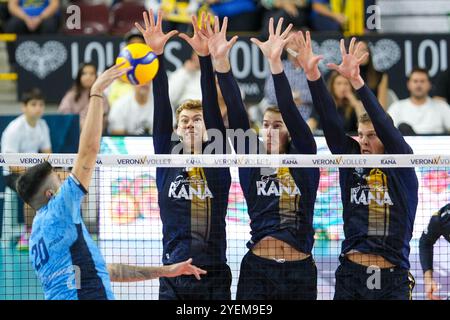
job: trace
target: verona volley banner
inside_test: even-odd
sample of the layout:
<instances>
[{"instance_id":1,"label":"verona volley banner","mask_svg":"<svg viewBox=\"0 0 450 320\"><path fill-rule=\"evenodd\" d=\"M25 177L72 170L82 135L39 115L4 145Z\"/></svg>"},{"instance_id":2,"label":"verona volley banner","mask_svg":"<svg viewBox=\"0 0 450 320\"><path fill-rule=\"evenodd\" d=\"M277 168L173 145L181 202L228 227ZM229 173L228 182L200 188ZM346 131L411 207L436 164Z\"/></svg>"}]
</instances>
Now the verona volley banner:
<instances>
[{"instance_id":1,"label":"verona volley banner","mask_svg":"<svg viewBox=\"0 0 450 320\"><path fill-rule=\"evenodd\" d=\"M59 103L66 91L71 87L79 66L83 62L93 62L97 64L100 73L109 66L115 63L115 59L124 43L122 38L109 36L80 36L52 35L51 37L43 36L18 36L15 56L18 68L18 96L32 87L37 87L42 90L49 102ZM401 99L407 97L406 77L414 66L419 66L429 70L430 75L433 79L442 71L446 70L448 66L450 35L446 34L438 35L397 35L381 34L359 38L368 40L375 66L380 71L387 72L389 76L389 86ZM263 97L265 80L270 75L267 63L258 48L249 41L250 37L241 36L232 50L230 56L233 72L243 91L247 102L259 102ZM324 55L324 59L320 65L323 72L328 73L325 64L331 62L340 63L339 35L313 35L313 46L316 53ZM184 61L190 57L191 49L187 43L177 38L170 41L166 46L165 50L166 68L170 72L182 66Z\"/></svg>"},{"instance_id":2,"label":"verona volley banner","mask_svg":"<svg viewBox=\"0 0 450 320\"><path fill-rule=\"evenodd\" d=\"M156 166L201 166L230 167L232 181L229 195L227 217L227 235L236 240L248 240L250 229L246 204L239 181L238 167L272 166L309 167L320 168L320 181L315 206L313 224L317 238L330 239L343 239L342 212L338 167L382 167L387 168L414 167L419 181L419 198L414 230L414 238L418 238L427 224L431 215L446 203L450 203L450 139L445 136L405 138L414 151L414 155L331 155L323 137L316 137L318 155L282 155L278 156L255 155L154 155L152 138L126 137L103 137L101 147L101 153L97 159L97 169L98 179L96 198L91 200L90 205L98 209L100 237L107 240L160 240L162 227L159 213L158 194L156 183ZM29 167L48 160L53 166L69 168L74 165L76 154L0 154L0 165L5 165Z\"/></svg>"}]
</instances>

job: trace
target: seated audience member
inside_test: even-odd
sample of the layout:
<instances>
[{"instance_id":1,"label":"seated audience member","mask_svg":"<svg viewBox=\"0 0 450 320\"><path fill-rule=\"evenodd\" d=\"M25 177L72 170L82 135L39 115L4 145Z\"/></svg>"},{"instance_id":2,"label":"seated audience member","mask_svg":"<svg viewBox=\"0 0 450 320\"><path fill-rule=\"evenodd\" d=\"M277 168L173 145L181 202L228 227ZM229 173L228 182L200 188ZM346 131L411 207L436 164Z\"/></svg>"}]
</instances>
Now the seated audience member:
<instances>
[{"instance_id":1,"label":"seated audience member","mask_svg":"<svg viewBox=\"0 0 450 320\"><path fill-rule=\"evenodd\" d=\"M114 104L119 98L132 93L133 91L133 87L130 83L125 82L119 78L112 83L109 87L105 93L107 96L110 107L114 105ZM136 43L140 43L145 44L144 38L140 32L135 28L134 28L125 35L124 40L127 46L128 45Z\"/></svg>"},{"instance_id":2,"label":"seated audience member","mask_svg":"<svg viewBox=\"0 0 450 320\"><path fill-rule=\"evenodd\" d=\"M311 117L314 108L310 92L305 74L296 61L296 58L290 54L287 54L287 59L283 60L284 71L291 87L296 104L299 111L303 118L308 124L313 131L315 129L315 123ZM273 77L267 77L264 90L264 96L267 106L273 106L277 105ZM299 51L294 41L291 41L286 48L292 49L295 52ZM294 30L290 33L296 32Z\"/></svg>"},{"instance_id":3,"label":"seated audience member","mask_svg":"<svg viewBox=\"0 0 450 320\"><path fill-rule=\"evenodd\" d=\"M272 16L277 24L278 19L283 17L286 24L292 23L295 28L304 28L309 26L309 17L311 9L310 5L309 0L261 0L261 3L268 11L265 12L264 16L262 29L264 34L268 32L268 27L269 20Z\"/></svg>"},{"instance_id":4,"label":"seated audience member","mask_svg":"<svg viewBox=\"0 0 450 320\"><path fill-rule=\"evenodd\" d=\"M228 17L228 23L227 32L234 32L257 31L261 29L260 15L260 11L255 0L205 0L209 5L212 12L222 21L225 16Z\"/></svg>"},{"instance_id":5,"label":"seated audience member","mask_svg":"<svg viewBox=\"0 0 450 320\"><path fill-rule=\"evenodd\" d=\"M450 132L450 106L444 102L436 99L432 99L428 96L431 89L431 84L427 70L420 68L414 68L410 74L407 83L407 87L410 94L409 98L395 102L389 108L388 112L392 118L396 127L405 135L424 134L444 134Z\"/></svg>"},{"instance_id":6,"label":"seated audience member","mask_svg":"<svg viewBox=\"0 0 450 320\"><path fill-rule=\"evenodd\" d=\"M329 90L337 108L338 113L340 116L343 123L345 132L353 134L357 132L358 123L357 119L365 112L364 108L360 100L356 96L355 92L348 79L336 72L332 72L328 80ZM322 126L320 120L314 111L313 117L317 123L317 127L321 130Z\"/></svg>"},{"instance_id":7,"label":"seated audience member","mask_svg":"<svg viewBox=\"0 0 450 320\"><path fill-rule=\"evenodd\" d=\"M156 13L160 8L163 12L163 16L162 27L164 32L168 32L172 30L177 30L181 32L185 32L191 29L191 16L196 14L198 10L201 1L195 0L146 0L145 3L147 9L151 9Z\"/></svg>"},{"instance_id":8,"label":"seated audience member","mask_svg":"<svg viewBox=\"0 0 450 320\"><path fill-rule=\"evenodd\" d=\"M197 55L193 51L191 58L185 61L182 67L171 73L169 77L169 89L171 104L177 108L180 104L186 100L190 99L201 100L202 97L200 85L200 68L199 59Z\"/></svg>"},{"instance_id":9,"label":"seated audience member","mask_svg":"<svg viewBox=\"0 0 450 320\"><path fill-rule=\"evenodd\" d=\"M447 69L439 74L436 79L435 84L433 98L441 100L449 104L450 100L450 69Z\"/></svg>"},{"instance_id":10,"label":"seated audience member","mask_svg":"<svg viewBox=\"0 0 450 320\"><path fill-rule=\"evenodd\" d=\"M108 117L109 123L108 130L111 135L137 135L152 134L153 129L153 125L152 121L154 108L151 84L146 85L136 86L134 88L134 92L123 97L116 101L112 107Z\"/></svg>"},{"instance_id":11,"label":"seated audience member","mask_svg":"<svg viewBox=\"0 0 450 320\"><path fill-rule=\"evenodd\" d=\"M6 21L9 20L10 16L11 16L8 9L8 2L6 1L0 1L0 32L4 32L4 26Z\"/></svg>"},{"instance_id":12,"label":"seated audience member","mask_svg":"<svg viewBox=\"0 0 450 320\"><path fill-rule=\"evenodd\" d=\"M80 114L80 129L82 130L83 125L87 114L89 102L89 93L92 86L97 78L97 69L95 65L91 63L85 63L80 66L73 86L66 94L63 98L58 108L58 112L64 114ZM109 105L105 95L105 116L109 109Z\"/></svg>"},{"instance_id":13,"label":"seated audience member","mask_svg":"<svg viewBox=\"0 0 450 320\"><path fill-rule=\"evenodd\" d=\"M56 33L58 30L59 20L60 0L36 0L32 1L16 0L8 0L8 9L11 17L6 22L4 26L4 33L29 34L47 34ZM10 66L14 66L15 62L15 49L16 47L14 42L8 42L7 45Z\"/></svg>"},{"instance_id":14,"label":"seated audience member","mask_svg":"<svg viewBox=\"0 0 450 320\"><path fill-rule=\"evenodd\" d=\"M3 132L1 139L1 153L52 153L49 129L47 123L42 118L45 108L45 100L39 90L34 89L29 92L25 93L22 100L22 114L10 123ZM3 233L2 238L8 241L19 233L23 232L17 245L18 250L28 250L28 241L32 223L35 212L27 205L24 206L24 217L18 217L19 205L16 190L16 182L21 173L24 171L24 167L3 167L4 178L6 183L3 219ZM24 228L18 223L24 220L25 224Z\"/></svg>"},{"instance_id":15,"label":"seated audience member","mask_svg":"<svg viewBox=\"0 0 450 320\"><path fill-rule=\"evenodd\" d=\"M387 110L388 104L388 74L386 73L377 71L374 66L372 57L370 54L363 62L360 66L360 72L363 79L368 86L377 97L380 103L386 111ZM369 48L366 42L361 41L362 46L362 54L369 52Z\"/></svg>"},{"instance_id":16,"label":"seated audience member","mask_svg":"<svg viewBox=\"0 0 450 320\"><path fill-rule=\"evenodd\" d=\"M332 12L331 7L330 0L312 0L311 25L314 31L342 31L343 28L347 20L347 18L344 14L340 13Z\"/></svg>"}]
</instances>

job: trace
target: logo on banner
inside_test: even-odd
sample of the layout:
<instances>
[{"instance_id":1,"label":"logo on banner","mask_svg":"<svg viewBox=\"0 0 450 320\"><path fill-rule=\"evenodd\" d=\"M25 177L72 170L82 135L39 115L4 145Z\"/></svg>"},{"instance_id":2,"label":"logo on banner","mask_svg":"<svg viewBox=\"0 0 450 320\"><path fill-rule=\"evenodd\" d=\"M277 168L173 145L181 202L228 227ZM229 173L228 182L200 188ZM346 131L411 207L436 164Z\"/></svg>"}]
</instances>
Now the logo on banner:
<instances>
[{"instance_id":1,"label":"logo on banner","mask_svg":"<svg viewBox=\"0 0 450 320\"><path fill-rule=\"evenodd\" d=\"M386 71L392 67L400 61L401 57L401 49L399 45L394 41L390 39L380 39L375 44L369 43L371 53L374 66L376 70L381 71Z\"/></svg>"},{"instance_id":2,"label":"logo on banner","mask_svg":"<svg viewBox=\"0 0 450 320\"><path fill-rule=\"evenodd\" d=\"M441 156L436 156L438 157L430 158L414 159L410 159L411 164L414 165L450 165L450 159L446 158L442 158Z\"/></svg>"},{"instance_id":3,"label":"logo on banner","mask_svg":"<svg viewBox=\"0 0 450 320\"><path fill-rule=\"evenodd\" d=\"M396 165L397 163L395 159L396 158L391 157L387 157L389 158L384 158L380 160L381 165Z\"/></svg>"},{"instance_id":4,"label":"logo on banner","mask_svg":"<svg viewBox=\"0 0 450 320\"><path fill-rule=\"evenodd\" d=\"M42 80L46 78L50 74L60 68L67 60L68 54L66 49L63 44L57 41L47 41L41 47L36 41L25 41L18 46L15 53L15 57L18 64L20 66L24 69L32 73Z\"/></svg>"},{"instance_id":5,"label":"logo on banner","mask_svg":"<svg viewBox=\"0 0 450 320\"><path fill-rule=\"evenodd\" d=\"M396 42L390 39L381 39L374 43L369 43L369 46L375 69L384 72L391 68L401 60L401 48ZM327 63L334 63L338 64L341 63L340 44L338 40L332 39L328 39L323 41L320 45L315 41L312 42L313 51L318 53L324 56L324 60L320 62L319 66L322 72L326 73L330 71L326 66Z\"/></svg>"},{"instance_id":6,"label":"logo on banner","mask_svg":"<svg viewBox=\"0 0 450 320\"><path fill-rule=\"evenodd\" d=\"M340 58L340 44L338 40L332 39L328 39L323 41L320 45L314 40L312 42L312 47L314 52L319 53L324 56L324 59L319 63L319 67L322 73L327 73L331 70L326 67L326 63L333 63L338 64L341 62L339 56Z\"/></svg>"},{"instance_id":7,"label":"logo on banner","mask_svg":"<svg viewBox=\"0 0 450 320\"><path fill-rule=\"evenodd\" d=\"M41 158L19 158L20 163L26 165L37 165L45 162L49 162L50 157L50 153L48 156Z\"/></svg>"},{"instance_id":8,"label":"logo on banner","mask_svg":"<svg viewBox=\"0 0 450 320\"><path fill-rule=\"evenodd\" d=\"M168 159L168 158L164 159L160 159L150 158L147 156L143 156L145 157L133 158L122 158L116 159L118 165L169 165L172 163L172 159Z\"/></svg>"},{"instance_id":9,"label":"logo on banner","mask_svg":"<svg viewBox=\"0 0 450 320\"><path fill-rule=\"evenodd\" d=\"M367 161L368 160L363 158L355 159L345 159L341 156L340 156L333 159L328 158L316 159L312 159L312 163L315 165L329 166L332 165L339 166L343 165L347 166L352 165L357 166L366 165Z\"/></svg>"}]
</instances>

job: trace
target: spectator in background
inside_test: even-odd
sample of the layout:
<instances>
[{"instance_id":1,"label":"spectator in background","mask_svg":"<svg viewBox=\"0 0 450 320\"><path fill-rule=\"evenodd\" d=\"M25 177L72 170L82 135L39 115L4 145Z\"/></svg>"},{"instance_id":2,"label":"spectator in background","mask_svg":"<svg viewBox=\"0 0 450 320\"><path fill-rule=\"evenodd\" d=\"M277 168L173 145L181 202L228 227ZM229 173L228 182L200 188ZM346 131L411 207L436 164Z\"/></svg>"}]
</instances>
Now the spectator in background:
<instances>
[{"instance_id":1,"label":"spectator in background","mask_svg":"<svg viewBox=\"0 0 450 320\"><path fill-rule=\"evenodd\" d=\"M261 4L268 10L264 15L262 30L262 33L268 36L268 27L269 20L272 16L276 24L280 17L283 17L286 24L292 23L294 26L294 28L303 28L309 26L309 19L311 8L309 0L261 0Z\"/></svg>"},{"instance_id":2,"label":"spectator in background","mask_svg":"<svg viewBox=\"0 0 450 320\"><path fill-rule=\"evenodd\" d=\"M382 107L386 110L388 106L388 77L387 73L380 72L375 69L371 55L369 55L363 62L360 66L360 73L363 79L367 85L377 97ZM366 42L361 41L362 46L361 51L362 54L369 52L369 48Z\"/></svg>"},{"instance_id":3,"label":"spectator in background","mask_svg":"<svg viewBox=\"0 0 450 320\"><path fill-rule=\"evenodd\" d=\"M437 99L441 100L449 104L450 100L450 69L447 69L439 74L436 79L435 83L434 98Z\"/></svg>"},{"instance_id":4,"label":"spectator in background","mask_svg":"<svg viewBox=\"0 0 450 320\"><path fill-rule=\"evenodd\" d=\"M4 32L4 26L6 21L9 20L10 16L10 14L8 8L8 1L4 0L2 1L0 1L0 32Z\"/></svg>"},{"instance_id":5,"label":"spectator in background","mask_svg":"<svg viewBox=\"0 0 450 320\"><path fill-rule=\"evenodd\" d=\"M22 99L22 114L10 123L3 132L1 139L1 153L52 153L49 129L46 121L42 119L45 108L45 100L39 90L34 89L29 92L25 93ZM16 181L20 175L25 169L21 167L4 167L3 172L6 184L3 218L3 233L2 238L12 237L21 232L18 228L24 228L18 224L24 220L25 224L24 229L17 245L17 249L22 250L28 250L28 241L35 212L27 205L24 206L24 217L15 217L19 211L19 204L16 192ZM17 222L14 218L18 218Z\"/></svg>"},{"instance_id":6,"label":"spectator in background","mask_svg":"<svg viewBox=\"0 0 450 320\"><path fill-rule=\"evenodd\" d=\"M117 100L112 107L108 117L108 132L113 135L145 135L152 134L153 130L153 116L154 108L151 84L134 86L134 92L127 95Z\"/></svg>"},{"instance_id":7,"label":"spectator in background","mask_svg":"<svg viewBox=\"0 0 450 320\"><path fill-rule=\"evenodd\" d=\"M316 127L316 122L311 117L313 113L313 108L314 108L310 92L305 74L298 64L294 56L288 54L286 59L283 60L284 71L291 87L296 104L299 111L303 118L308 124L313 131ZM274 85L272 76L267 78L264 91L266 103L270 106L275 106L278 104L276 98ZM288 49L294 50L293 51L298 53L298 49L294 41L290 41L286 47L286 51ZM291 30L291 34L297 32Z\"/></svg>"},{"instance_id":8,"label":"spectator in background","mask_svg":"<svg viewBox=\"0 0 450 320\"><path fill-rule=\"evenodd\" d=\"M312 0L311 25L314 31L341 31L343 28L348 18L343 14L334 12L331 8L330 0Z\"/></svg>"},{"instance_id":9,"label":"spectator in background","mask_svg":"<svg viewBox=\"0 0 450 320\"><path fill-rule=\"evenodd\" d=\"M200 83L200 68L199 59L195 52L192 52L191 58L185 61L183 66L172 72L169 78L169 90L170 98L172 106L176 108L183 102L189 99L200 100L202 97Z\"/></svg>"},{"instance_id":10,"label":"spectator in background","mask_svg":"<svg viewBox=\"0 0 450 320\"><path fill-rule=\"evenodd\" d=\"M404 135L425 134L444 134L450 132L450 106L446 103L429 97L429 93L431 89L431 84L427 70L420 68L414 68L408 77L407 86L410 96L408 99L401 100L396 102L391 105L388 111L393 120L395 125Z\"/></svg>"},{"instance_id":11,"label":"spectator in background","mask_svg":"<svg viewBox=\"0 0 450 320\"><path fill-rule=\"evenodd\" d=\"M162 27L164 32L168 32L172 30L177 30L181 32L188 32L191 28L191 16L196 14L199 8L200 1L196 0L146 0L145 3L147 9L151 9L156 13L160 8L163 13L163 18Z\"/></svg>"},{"instance_id":12,"label":"spectator in background","mask_svg":"<svg viewBox=\"0 0 450 320\"><path fill-rule=\"evenodd\" d=\"M8 9L11 16L4 26L4 32L9 33L23 34L34 33L44 34L55 33L58 31L59 20L60 0L36 0L32 1L18 0L8 0ZM14 67L15 61L14 56L15 50L15 46L14 42L8 42L7 46L8 50L9 60L10 65Z\"/></svg>"},{"instance_id":13,"label":"spectator in background","mask_svg":"<svg viewBox=\"0 0 450 320\"><path fill-rule=\"evenodd\" d=\"M211 11L220 18L220 23L222 23L224 17L228 16L228 26L227 28L228 32L234 32L257 31L261 29L260 16L260 11L255 1L253 0L205 0L210 6Z\"/></svg>"},{"instance_id":14,"label":"spectator in background","mask_svg":"<svg viewBox=\"0 0 450 320\"><path fill-rule=\"evenodd\" d=\"M342 120L344 129L346 133L357 133L358 123L357 119L365 112L363 105L355 95L355 91L348 79L336 72L332 72L328 80L329 90L337 108L338 113ZM314 117L317 122L319 128L321 129L322 127L320 120L315 113Z\"/></svg>"},{"instance_id":15,"label":"spectator in background","mask_svg":"<svg viewBox=\"0 0 450 320\"><path fill-rule=\"evenodd\" d=\"M82 63L79 69L73 87L66 93L61 102L58 109L58 112L64 114L79 114L80 118L80 129L81 131L87 114L89 102L89 94L92 86L97 78L97 69L95 65L91 63ZM109 110L109 105L105 96L105 116Z\"/></svg>"},{"instance_id":16,"label":"spectator in background","mask_svg":"<svg viewBox=\"0 0 450 320\"><path fill-rule=\"evenodd\" d=\"M112 83L107 90L106 93L108 100L110 106L113 106L116 101L121 97L133 93L133 86L129 83L125 82L120 78ZM140 43L145 44L144 38L140 32L135 28L134 28L125 35L124 40L127 45L135 43Z\"/></svg>"}]
</instances>

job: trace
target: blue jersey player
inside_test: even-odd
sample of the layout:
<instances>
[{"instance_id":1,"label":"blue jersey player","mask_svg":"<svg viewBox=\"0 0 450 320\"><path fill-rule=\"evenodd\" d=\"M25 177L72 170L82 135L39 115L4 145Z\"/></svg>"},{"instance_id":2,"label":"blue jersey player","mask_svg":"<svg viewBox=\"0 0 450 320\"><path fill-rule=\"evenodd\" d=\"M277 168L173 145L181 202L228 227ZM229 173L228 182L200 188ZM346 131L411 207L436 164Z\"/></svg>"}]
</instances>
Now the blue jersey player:
<instances>
[{"instance_id":1,"label":"blue jersey player","mask_svg":"<svg viewBox=\"0 0 450 320\"><path fill-rule=\"evenodd\" d=\"M362 299L402 300L411 298L414 280L409 272L410 266L409 259L410 245L418 200L418 181L414 168L340 168L339 172L345 237L340 258L341 263L336 272L335 300ZM296 38L300 49L297 56L297 60L305 71L315 107L320 117L328 146L333 154L412 154L413 152L369 88L365 84L359 72L359 66L369 54L363 52L361 42L356 46L356 39L352 38L348 53L342 39L341 44L342 63L338 66L330 63L328 67L335 70L348 79L358 94L367 113L362 114L358 120L358 141L346 135L335 104L321 77L318 64L322 57L314 55L309 32L304 36L300 31Z\"/></svg>"},{"instance_id":2,"label":"blue jersey player","mask_svg":"<svg viewBox=\"0 0 450 320\"><path fill-rule=\"evenodd\" d=\"M26 171L17 181L17 191L24 201L37 211L33 223L30 241L30 259L44 290L45 299L68 300L97 299L114 299L110 281L137 281L146 280L162 276L171 277L183 274L194 274L198 279L204 271L191 265L190 259L177 265L166 267L142 267L117 264L106 265L100 251L88 233L81 216L81 203L88 190L100 145L103 116L103 92L111 82L129 71L115 66L99 76L91 90L88 114L80 138L79 151L70 175L63 183L48 161L37 165Z\"/></svg>"}]
</instances>

